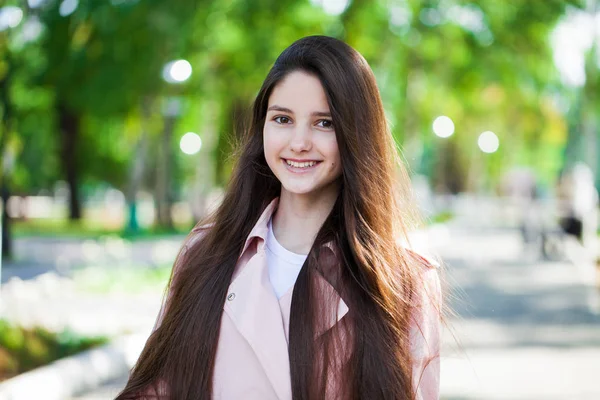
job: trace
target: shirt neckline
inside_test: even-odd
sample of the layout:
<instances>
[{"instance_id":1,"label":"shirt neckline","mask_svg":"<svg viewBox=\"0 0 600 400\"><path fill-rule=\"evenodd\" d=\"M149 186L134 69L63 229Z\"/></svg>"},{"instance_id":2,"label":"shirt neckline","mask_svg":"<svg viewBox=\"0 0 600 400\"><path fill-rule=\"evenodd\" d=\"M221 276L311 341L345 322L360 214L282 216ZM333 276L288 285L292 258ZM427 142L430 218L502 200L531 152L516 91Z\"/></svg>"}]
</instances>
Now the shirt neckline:
<instances>
[{"instance_id":1,"label":"shirt neckline","mask_svg":"<svg viewBox=\"0 0 600 400\"><path fill-rule=\"evenodd\" d=\"M287 249L280 244L277 240L274 234L272 227L272 219L270 219L268 223L268 230L266 244L267 248L275 255L293 263L298 263L303 264L307 257L307 255L295 253Z\"/></svg>"}]
</instances>

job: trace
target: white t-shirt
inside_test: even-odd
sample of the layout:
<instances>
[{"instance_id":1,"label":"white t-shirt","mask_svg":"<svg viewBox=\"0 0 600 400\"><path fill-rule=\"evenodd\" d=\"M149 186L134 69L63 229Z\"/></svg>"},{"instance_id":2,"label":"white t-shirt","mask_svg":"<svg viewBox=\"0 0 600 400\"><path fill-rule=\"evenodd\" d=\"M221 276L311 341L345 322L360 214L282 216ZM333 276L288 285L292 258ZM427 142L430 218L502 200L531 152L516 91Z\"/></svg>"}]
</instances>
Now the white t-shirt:
<instances>
[{"instance_id":1,"label":"white t-shirt","mask_svg":"<svg viewBox=\"0 0 600 400\"><path fill-rule=\"evenodd\" d=\"M278 242L273 233L271 221L269 221L268 228L268 233L266 241L266 254L269 277L275 293L278 299L282 297L294 284L307 257L307 255L296 254L286 249Z\"/></svg>"}]
</instances>

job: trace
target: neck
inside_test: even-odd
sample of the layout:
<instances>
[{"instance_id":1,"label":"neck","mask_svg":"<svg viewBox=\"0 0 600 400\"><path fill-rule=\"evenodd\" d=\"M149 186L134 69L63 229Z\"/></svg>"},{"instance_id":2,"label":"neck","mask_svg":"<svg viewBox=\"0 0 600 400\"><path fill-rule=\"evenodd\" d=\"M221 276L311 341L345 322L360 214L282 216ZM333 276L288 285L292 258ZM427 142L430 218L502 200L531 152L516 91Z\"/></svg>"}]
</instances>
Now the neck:
<instances>
[{"instance_id":1,"label":"neck","mask_svg":"<svg viewBox=\"0 0 600 400\"><path fill-rule=\"evenodd\" d=\"M319 230L331 211L337 199L339 188L335 187L328 191L317 194L300 195L289 192L282 188L277 210L272 220L273 232L277 240L282 246L288 250L298 254L308 254Z\"/></svg>"}]
</instances>

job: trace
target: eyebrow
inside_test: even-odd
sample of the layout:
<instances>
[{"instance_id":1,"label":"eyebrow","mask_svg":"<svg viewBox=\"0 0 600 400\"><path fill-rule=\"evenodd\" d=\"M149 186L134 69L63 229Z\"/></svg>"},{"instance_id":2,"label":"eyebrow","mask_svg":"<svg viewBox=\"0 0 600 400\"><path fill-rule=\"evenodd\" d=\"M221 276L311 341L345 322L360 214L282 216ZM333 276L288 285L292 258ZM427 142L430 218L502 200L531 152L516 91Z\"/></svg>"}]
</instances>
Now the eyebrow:
<instances>
[{"instance_id":1,"label":"eyebrow","mask_svg":"<svg viewBox=\"0 0 600 400\"><path fill-rule=\"evenodd\" d=\"M279 105L274 105L270 107L269 107L267 111L276 111L285 112L290 114L294 114L294 112L290 109L285 107L277 106ZM311 113L311 116L324 117L331 117L331 113L330 112L316 111Z\"/></svg>"}]
</instances>

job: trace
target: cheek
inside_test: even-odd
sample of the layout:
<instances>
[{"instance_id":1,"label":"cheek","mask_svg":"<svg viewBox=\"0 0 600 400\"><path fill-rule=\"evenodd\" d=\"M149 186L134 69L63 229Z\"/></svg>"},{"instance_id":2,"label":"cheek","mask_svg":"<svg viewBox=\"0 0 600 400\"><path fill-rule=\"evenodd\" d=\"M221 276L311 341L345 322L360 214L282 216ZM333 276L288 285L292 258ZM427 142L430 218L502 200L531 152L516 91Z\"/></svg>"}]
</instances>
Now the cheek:
<instances>
[{"instance_id":1,"label":"cheek","mask_svg":"<svg viewBox=\"0 0 600 400\"><path fill-rule=\"evenodd\" d=\"M263 145L264 149L265 157L268 160L274 157L278 157L279 152L281 148L281 144L279 139L277 135L269 128L265 127L263 131Z\"/></svg>"},{"instance_id":2,"label":"cheek","mask_svg":"<svg viewBox=\"0 0 600 400\"><path fill-rule=\"evenodd\" d=\"M338 145L335 138L327 143L325 147L325 151L327 152L327 156L330 161L330 167L337 172L341 174L341 163Z\"/></svg>"},{"instance_id":3,"label":"cheek","mask_svg":"<svg viewBox=\"0 0 600 400\"><path fill-rule=\"evenodd\" d=\"M342 174L342 170L341 161L338 153L338 156L335 161L332 162L332 173L335 177L336 178L340 177Z\"/></svg>"}]
</instances>

